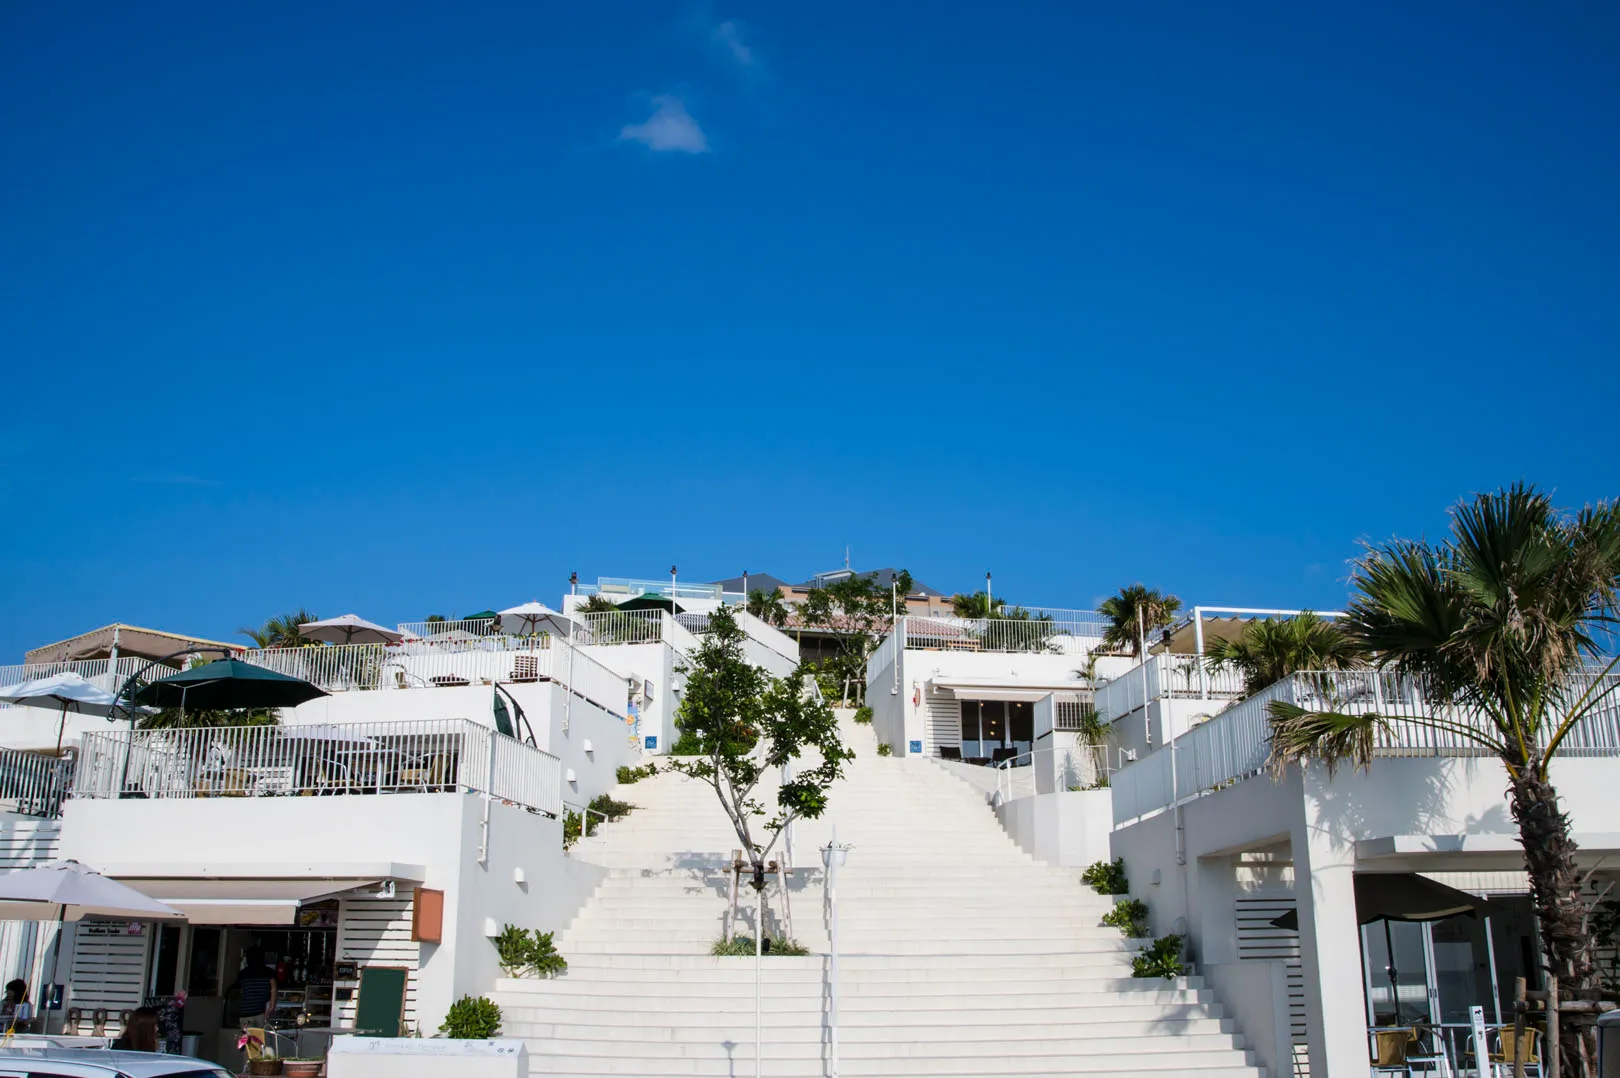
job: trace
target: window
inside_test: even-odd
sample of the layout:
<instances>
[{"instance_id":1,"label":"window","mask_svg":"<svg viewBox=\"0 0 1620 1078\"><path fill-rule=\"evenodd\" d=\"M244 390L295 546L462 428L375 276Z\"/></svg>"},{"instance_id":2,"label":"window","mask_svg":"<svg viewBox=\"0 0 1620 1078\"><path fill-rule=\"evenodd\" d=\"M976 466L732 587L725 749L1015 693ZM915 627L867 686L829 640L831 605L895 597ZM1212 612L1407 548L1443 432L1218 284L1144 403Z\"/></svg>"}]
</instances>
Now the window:
<instances>
[{"instance_id":1,"label":"window","mask_svg":"<svg viewBox=\"0 0 1620 1078\"><path fill-rule=\"evenodd\" d=\"M186 988L190 995L201 997L216 997L221 995L220 968L222 949L222 930L218 928L194 927L192 931L191 949Z\"/></svg>"}]
</instances>

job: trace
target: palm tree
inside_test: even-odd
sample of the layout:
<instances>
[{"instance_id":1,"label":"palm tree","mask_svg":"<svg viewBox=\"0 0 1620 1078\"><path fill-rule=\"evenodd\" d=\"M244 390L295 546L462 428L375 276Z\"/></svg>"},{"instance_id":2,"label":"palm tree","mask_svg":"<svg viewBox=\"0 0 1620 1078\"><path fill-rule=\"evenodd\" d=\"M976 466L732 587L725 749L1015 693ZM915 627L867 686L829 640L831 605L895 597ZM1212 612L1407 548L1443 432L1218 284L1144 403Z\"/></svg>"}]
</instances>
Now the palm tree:
<instances>
[{"instance_id":1,"label":"palm tree","mask_svg":"<svg viewBox=\"0 0 1620 1078\"><path fill-rule=\"evenodd\" d=\"M585 601L576 608L576 613L592 613L611 612L618 609L617 605L610 599L598 594L589 596Z\"/></svg>"},{"instance_id":2,"label":"palm tree","mask_svg":"<svg viewBox=\"0 0 1620 1078\"><path fill-rule=\"evenodd\" d=\"M951 603L954 615L958 617L972 619L1002 618L1005 600L1000 598L990 599L985 591L981 590L970 594L956 594L951 597Z\"/></svg>"},{"instance_id":3,"label":"palm tree","mask_svg":"<svg viewBox=\"0 0 1620 1078\"><path fill-rule=\"evenodd\" d=\"M784 625L788 617L788 613L781 588L777 586L769 594L759 589L753 589L748 596L746 606L747 613L777 627Z\"/></svg>"},{"instance_id":4,"label":"palm tree","mask_svg":"<svg viewBox=\"0 0 1620 1078\"><path fill-rule=\"evenodd\" d=\"M1365 652L1358 643L1332 622L1306 611L1291 618L1267 618L1246 623L1237 639L1216 639L1205 647L1205 664L1211 670L1230 665L1243 674L1246 693L1253 693L1298 671L1349 669L1365 665Z\"/></svg>"},{"instance_id":5,"label":"palm tree","mask_svg":"<svg viewBox=\"0 0 1620 1078\"><path fill-rule=\"evenodd\" d=\"M1140 584L1132 584L1099 604L1099 610L1110 622L1104 632L1102 644L1104 650L1129 653L1133 657L1140 657L1140 634L1149 634L1172 624L1182 605L1178 597L1147 588ZM1139 610L1141 614L1140 629L1138 615Z\"/></svg>"},{"instance_id":6,"label":"palm tree","mask_svg":"<svg viewBox=\"0 0 1620 1078\"><path fill-rule=\"evenodd\" d=\"M239 634L247 636L260 648L303 646L314 642L302 636L299 630L299 625L319 620L316 615L301 607L296 612L270 617L259 630L243 628L238 630Z\"/></svg>"},{"instance_id":7,"label":"palm tree","mask_svg":"<svg viewBox=\"0 0 1620 1078\"><path fill-rule=\"evenodd\" d=\"M1543 946L1564 998L1591 998L1599 985L1568 817L1562 811L1548 771L1568 735L1616 689L1615 659L1598 669L1591 665L1616 618L1620 568L1620 510L1613 503L1590 506L1573 515L1556 511L1545 494L1522 484L1460 503L1453 511L1449 537L1439 543L1399 540L1369 549L1352 576L1355 598L1341 627L1384 668L1407 677L1421 690L1428 716L1404 719L1485 748L1505 765L1510 810L1518 826ZM1271 703L1273 765L1319 759L1329 766L1348 759L1361 768L1370 766L1376 734L1389 724L1382 714L1314 713L1284 702ZM1590 1075L1593 1044L1590 1032L1563 1040L1563 1074Z\"/></svg>"}]
</instances>

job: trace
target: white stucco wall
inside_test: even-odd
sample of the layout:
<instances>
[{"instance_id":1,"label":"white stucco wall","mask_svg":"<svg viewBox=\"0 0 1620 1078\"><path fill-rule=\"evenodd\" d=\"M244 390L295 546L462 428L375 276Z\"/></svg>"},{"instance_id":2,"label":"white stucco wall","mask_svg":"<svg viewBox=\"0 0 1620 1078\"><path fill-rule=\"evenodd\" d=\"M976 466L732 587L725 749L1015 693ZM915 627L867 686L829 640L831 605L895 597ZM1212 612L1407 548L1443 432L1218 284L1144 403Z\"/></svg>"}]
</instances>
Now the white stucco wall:
<instances>
[{"instance_id":1,"label":"white stucco wall","mask_svg":"<svg viewBox=\"0 0 1620 1078\"><path fill-rule=\"evenodd\" d=\"M674 737L673 715L679 699L673 688L676 680L674 651L668 644L661 642L586 646L580 650L627 677L638 679L650 688L639 722L637 735L645 751L661 754L666 753ZM649 750L645 748L647 737L655 738L654 747Z\"/></svg>"},{"instance_id":2,"label":"white stucco wall","mask_svg":"<svg viewBox=\"0 0 1620 1078\"><path fill-rule=\"evenodd\" d=\"M1363 1009L1341 1005L1344 999L1360 1000L1363 990L1353 885L1355 871L1495 871L1522 866L1500 763L1484 758L1378 759L1368 773L1345 767L1331 779L1322 765L1292 770L1282 779L1251 778L1186 805L1183 811L1185 864L1177 863L1174 813L1166 812L1112 832L1112 852L1125 860L1133 894L1147 902L1155 935L1186 929L1191 954L1203 964L1236 961L1234 857L1249 851L1274 850L1292 865L1299 916L1312 1075L1335 1075L1366 1066ZM1612 791L1620 786L1620 758L1557 760L1550 773L1587 864L1620 854Z\"/></svg>"},{"instance_id":3,"label":"white stucco wall","mask_svg":"<svg viewBox=\"0 0 1620 1078\"><path fill-rule=\"evenodd\" d=\"M239 798L69 801L63 817L61 854L118 875L263 876L289 877L330 875L342 865L389 863L422 868L421 886L445 892L444 938L440 944L421 944L417 1006L422 1026L431 1032L456 997L490 991L498 972L493 947L485 936L485 919L545 930L563 929L601 877L602 871L567 858L561 848L561 822L511 806L491 803L487 865L478 861L484 798L466 794L412 794L391 796ZM516 867L524 868L525 886L513 882Z\"/></svg>"},{"instance_id":4,"label":"white stucco wall","mask_svg":"<svg viewBox=\"0 0 1620 1078\"><path fill-rule=\"evenodd\" d=\"M1004 828L1020 848L1030 855L1054 865L1083 867L1111 857L1110 835L1112 812L1110 791L1103 789L1048 793L1014 799L996 807L997 816Z\"/></svg>"}]
</instances>

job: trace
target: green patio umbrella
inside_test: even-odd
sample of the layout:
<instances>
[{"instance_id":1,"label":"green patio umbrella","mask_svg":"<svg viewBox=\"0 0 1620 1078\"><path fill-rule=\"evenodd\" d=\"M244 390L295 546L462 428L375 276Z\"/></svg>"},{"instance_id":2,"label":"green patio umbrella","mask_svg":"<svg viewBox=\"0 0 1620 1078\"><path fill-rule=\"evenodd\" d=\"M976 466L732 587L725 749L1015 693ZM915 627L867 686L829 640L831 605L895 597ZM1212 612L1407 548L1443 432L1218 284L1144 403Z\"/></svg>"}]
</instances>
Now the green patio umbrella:
<instances>
[{"instance_id":1,"label":"green patio umbrella","mask_svg":"<svg viewBox=\"0 0 1620 1078\"><path fill-rule=\"evenodd\" d=\"M309 682L236 659L226 659L199 665L153 682L137 690L132 696L134 703L164 708L180 708L186 710L215 710L288 707L328 694Z\"/></svg>"},{"instance_id":2,"label":"green patio umbrella","mask_svg":"<svg viewBox=\"0 0 1620 1078\"><path fill-rule=\"evenodd\" d=\"M624 611L657 610L670 611L674 613L684 613L686 609L670 599L649 594L644 594L619 604L617 610Z\"/></svg>"},{"instance_id":3,"label":"green patio umbrella","mask_svg":"<svg viewBox=\"0 0 1620 1078\"><path fill-rule=\"evenodd\" d=\"M467 615L457 620L462 622L481 621L488 621L487 625L474 631L486 635L494 633L500 615L496 610L490 609Z\"/></svg>"}]
</instances>

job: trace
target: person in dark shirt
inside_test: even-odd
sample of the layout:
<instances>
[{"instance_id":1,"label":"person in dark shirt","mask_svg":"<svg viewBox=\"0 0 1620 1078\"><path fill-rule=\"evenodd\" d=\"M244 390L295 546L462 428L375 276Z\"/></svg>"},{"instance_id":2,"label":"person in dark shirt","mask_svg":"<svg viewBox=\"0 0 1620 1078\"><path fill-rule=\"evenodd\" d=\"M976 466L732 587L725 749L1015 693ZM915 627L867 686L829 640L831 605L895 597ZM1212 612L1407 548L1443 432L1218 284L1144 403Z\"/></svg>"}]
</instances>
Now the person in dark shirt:
<instances>
[{"instance_id":1,"label":"person in dark shirt","mask_svg":"<svg viewBox=\"0 0 1620 1078\"><path fill-rule=\"evenodd\" d=\"M273 971L266 966L262 949L254 947L247 950L246 964L239 976L235 986L240 994L239 1011L240 1023L243 1028L265 1028L276 1004L278 986Z\"/></svg>"}]
</instances>

